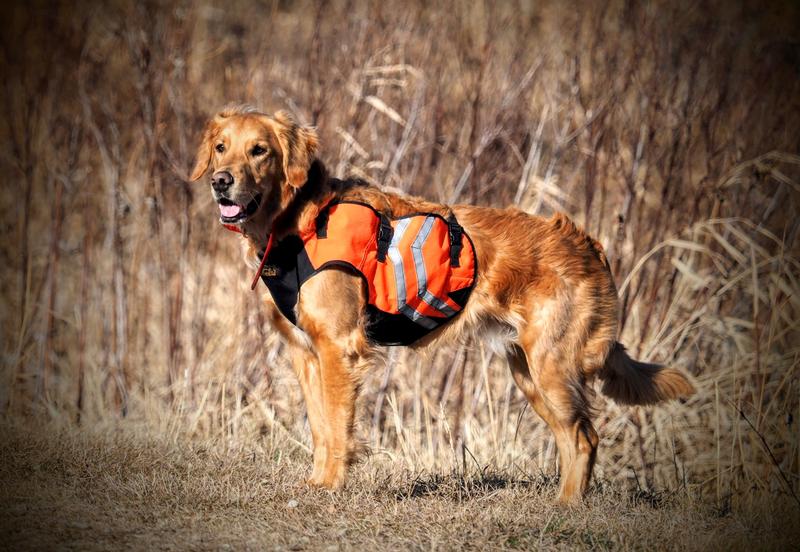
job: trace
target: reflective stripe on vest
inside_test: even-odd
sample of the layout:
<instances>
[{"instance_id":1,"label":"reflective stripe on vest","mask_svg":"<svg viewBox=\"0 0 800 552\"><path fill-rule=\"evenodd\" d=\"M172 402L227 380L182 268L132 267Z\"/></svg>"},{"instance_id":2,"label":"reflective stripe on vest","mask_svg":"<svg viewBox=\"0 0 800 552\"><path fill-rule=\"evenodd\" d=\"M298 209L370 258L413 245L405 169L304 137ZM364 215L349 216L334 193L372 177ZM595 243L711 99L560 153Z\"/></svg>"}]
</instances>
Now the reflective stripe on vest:
<instances>
[{"instance_id":1,"label":"reflective stripe on vest","mask_svg":"<svg viewBox=\"0 0 800 552\"><path fill-rule=\"evenodd\" d=\"M406 297L407 285L405 279L405 268L403 258L398 245L400 241L404 236L411 222L410 217L397 222L389 248L388 255L393 264L398 296L398 310L413 321L427 328L432 329L438 324L406 303ZM448 317L452 316L456 312L428 291L425 263L422 254L422 247L429 234L435 219L431 217L426 217L422 227L410 247L415 272L417 279L417 296L429 305Z\"/></svg>"}]
</instances>

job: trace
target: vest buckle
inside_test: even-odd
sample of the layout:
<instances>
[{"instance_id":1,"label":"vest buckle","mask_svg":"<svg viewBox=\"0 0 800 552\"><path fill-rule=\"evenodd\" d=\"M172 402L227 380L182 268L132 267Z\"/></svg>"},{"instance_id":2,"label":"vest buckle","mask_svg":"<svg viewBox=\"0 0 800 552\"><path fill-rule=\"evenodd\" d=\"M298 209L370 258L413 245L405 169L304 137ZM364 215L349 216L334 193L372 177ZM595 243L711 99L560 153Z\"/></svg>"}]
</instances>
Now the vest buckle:
<instances>
[{"instance_id":1,"label":"vest buckle","mask_svg":"<svg viewBox=\"0 0 800 552\"><path fill-rule=\"evenodd\" d=\"M380 214L380 222L378 227L377 244L377 261L381 262L385 262L389 247L390 246L394 231L388 218L384 214Z\"/></svg>"},{"instance_id":2,"label":"vest buckle","mask_svg":"<svg viewBox=\"0 0 800 552\"><path fill-rule=\"evenodd\" d=\"M452 214L447 218L450 246L450 263L451 267L460 267L460 254L463 246L462 241L463 233L463 229L460 225L454 215Z\"/></svg>"}]
</instances>

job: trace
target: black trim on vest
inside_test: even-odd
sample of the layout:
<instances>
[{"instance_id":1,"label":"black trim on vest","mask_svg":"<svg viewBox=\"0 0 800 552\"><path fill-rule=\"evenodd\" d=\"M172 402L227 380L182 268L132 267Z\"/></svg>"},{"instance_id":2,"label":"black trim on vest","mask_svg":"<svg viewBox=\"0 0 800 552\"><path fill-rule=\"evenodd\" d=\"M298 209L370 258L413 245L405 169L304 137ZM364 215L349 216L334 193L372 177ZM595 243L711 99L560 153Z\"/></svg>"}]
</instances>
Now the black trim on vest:
<instances>
[{"instance_id":1,"label":"black trim on vest","mask_svg":"<svg viewBox=\"0 0 800 552\"><path fill-rule=\"evenodd\" d=\"M463 308L465 306L474 286L474 283L473 286L464 288L448 293L449 298L457 304Z\"/></svg>"},{"instance_id":2,"label":"black trim on vest","mask_svg":"<svg viewBox=\"0 0 800 552\"><path fill-rule=\"evenodd\" d=\"M314 271L313 266L305 250L303 241L296 235L290 235L283 239L270 250L267 260L267 267L274 268L270 276L262 275L262 280L268 288L273 299L280 312L295 325L297 325L295 309L301 285Z\"/></svg>"},{"instance_id":3,"label":"black trim on vest","mask_svg":"<svg viewBox=\"0 0 800 552\"><path fill-rule=\"evenodd\" d=\"M322 239L327 238L327 229L329 218L330 212L329 206L325 206L319 213L315 221L316 235L317 239Z\"/></svg>"},{"instance_id":4,"label":"black trim on vest","mask_svg":"<svg viewBox=\"0 0 800 552\"><path fill-rule=\"evenodd\" d=\"M376 307L368 304L366 308L367 321L365 327L365 333L372 342L387 346L410 345L432 331L414 322L403 314L392 314L382 311Z\"/></svg>"}]
</instances>

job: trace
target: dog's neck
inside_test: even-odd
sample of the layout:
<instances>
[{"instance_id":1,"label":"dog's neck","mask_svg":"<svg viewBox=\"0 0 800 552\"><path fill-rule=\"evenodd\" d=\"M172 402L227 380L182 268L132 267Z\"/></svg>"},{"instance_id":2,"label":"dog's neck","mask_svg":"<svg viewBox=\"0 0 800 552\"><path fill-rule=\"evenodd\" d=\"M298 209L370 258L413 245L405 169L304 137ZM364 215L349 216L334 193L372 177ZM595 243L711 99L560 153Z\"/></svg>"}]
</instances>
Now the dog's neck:
<instances>
[{"instance_id":1,"label":"dog's neck","mask_svg":"<svg viewBox=\"0 0 800 552\"><path fill-rule=\"evenodd\" d=\"M252 249L258 252L265 251L271 233L276 241L289 234L295 234L304 229L315 219L319 210L332 197L326 169L321 161L315 159L309 168L307 182L298 188L284 185L275 187L273 196L266 199L269 203L254 217L241 225L240 230Z\"/></svg>"}]
</instances>

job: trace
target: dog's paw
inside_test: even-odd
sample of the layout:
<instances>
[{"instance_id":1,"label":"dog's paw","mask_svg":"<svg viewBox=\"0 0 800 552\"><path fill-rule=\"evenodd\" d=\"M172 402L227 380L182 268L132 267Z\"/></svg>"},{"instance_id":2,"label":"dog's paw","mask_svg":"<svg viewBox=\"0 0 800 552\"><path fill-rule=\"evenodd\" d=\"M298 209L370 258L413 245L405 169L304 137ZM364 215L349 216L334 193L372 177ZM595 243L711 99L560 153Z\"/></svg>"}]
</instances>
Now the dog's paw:
<instances>
[{"instance_id":1,"label":"dog's paw","mask_svg":"<svg viewBox=\"0 0 800 552\"><path fill-rule=\"evenodd\" d=\"M305 483L309 488L315 489L324 488L324 485L322 476L317 474L313 474L308 478L306 479Z\"/></svg>"}]
</instances>

